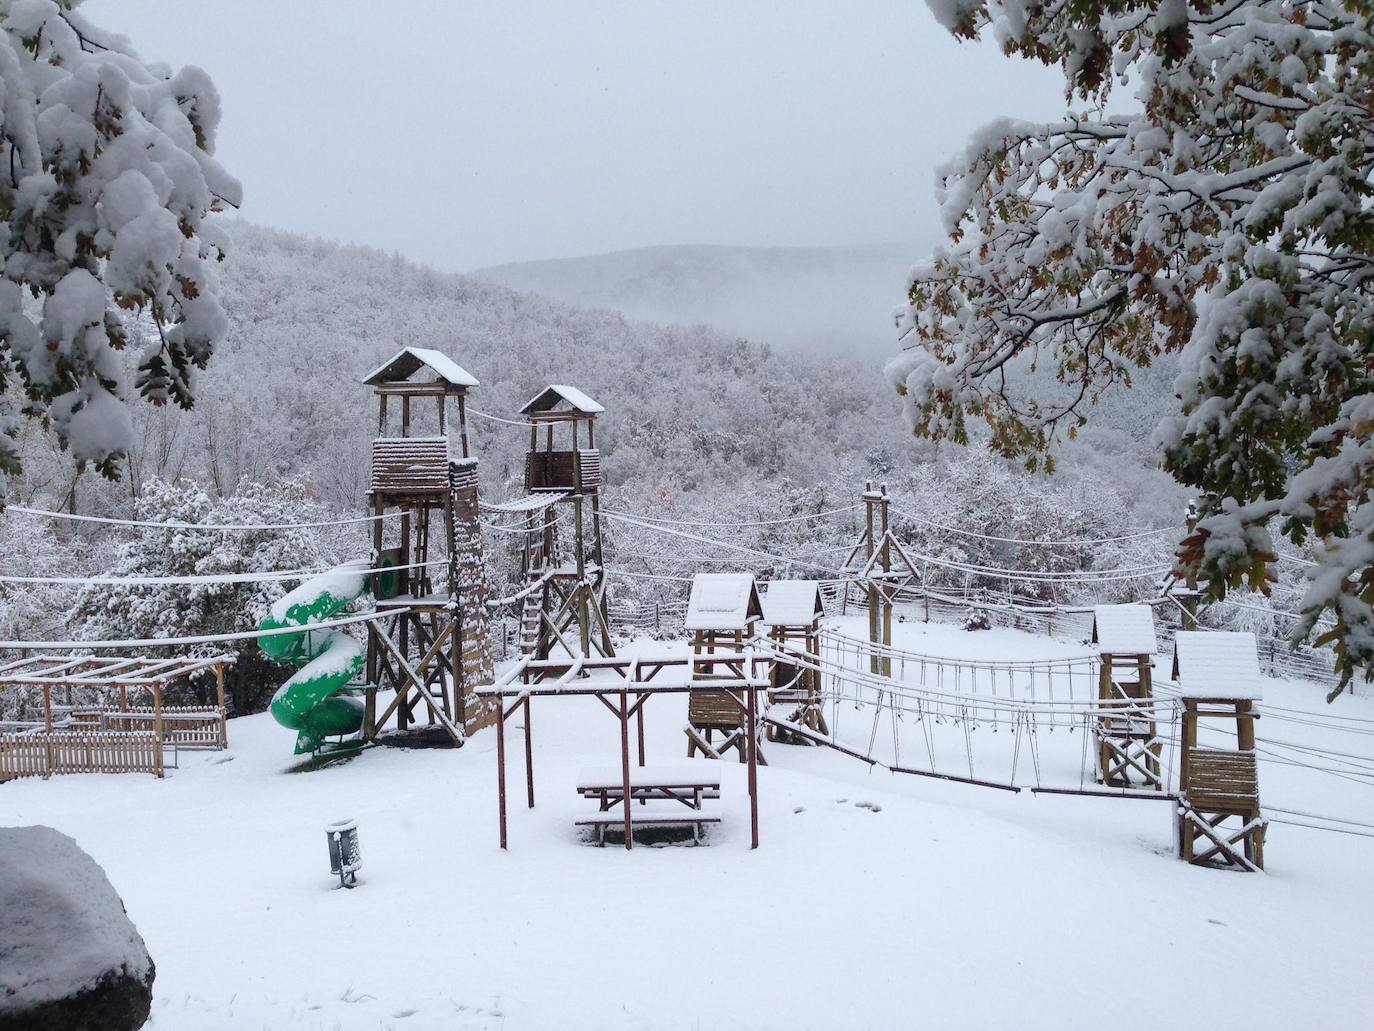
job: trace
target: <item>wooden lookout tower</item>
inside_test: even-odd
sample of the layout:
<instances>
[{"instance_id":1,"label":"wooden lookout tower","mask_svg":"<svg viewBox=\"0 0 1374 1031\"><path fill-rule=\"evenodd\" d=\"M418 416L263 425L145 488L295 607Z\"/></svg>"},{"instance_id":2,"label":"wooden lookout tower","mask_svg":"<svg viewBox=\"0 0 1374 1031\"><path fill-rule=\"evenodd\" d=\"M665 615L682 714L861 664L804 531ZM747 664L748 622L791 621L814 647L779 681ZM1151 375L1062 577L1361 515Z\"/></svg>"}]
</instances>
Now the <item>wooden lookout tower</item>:
<instances>
[{"instance_id":1,"label":"wooden lookout tower","mask_svg":"<svg viewBox=\"0 0 1374 1031\"><path fill-rule=\"evenodd\" d=\"M526 584L521 623L521 651L543 660L559 645L571 656L614 655L606 606L600 503L601 465L595 437L596 419L605 409L579 389L565 385L549 385L520 409L529 424L529 445L525 467L526 498L500 509L523 512L528 520L522 561Z\"/></svg>"},{"instance_id":2,"label":"wooden lookout tower","mask_svg":"<svg viewBox=\"0 0 1374 1031\"><path fill-rule=\"evenodd\" d=\"M1260 809L1254 723L1258 716L1252 704L1260 698L1260 676L1255 636L1247 632L1178 631L1175 638L1173 676L1181 690L1182 706L1178 840L1180 857L1194 864L1224 866L1254 871L1262 869L1266 822ZM1235 722L1234 747L1217 747L1215 737L1200 745L1198 728L1202 722Z\"/></svg>"},{"instance_id":3,"label":"wooden lookout tower","mask_svg":"<svg viewBox=\"0 0 1374 1031\"><path fill-rule=\"evenodd\" d=\"M749 574L698 573L693 580L684 627L692 634L693 654L697 656L740 655L739 669L713 664L693 667L693 682L743 676L746 650L763 612L754 577ZM712 758L720 758L727 749L735 749L741 762L747 761L748 749L741 706L723 690L692 689L689 696L687 733L689 758L699 751ZM723 743L716 745L713 735L718 731L724 735Z\"/></svg>"},{"instance_id":4,"label":"wooden lookout tower","mask_svg":"<svg viewBox=\"0 0 1374 1031\"><path fill-rule=\"evenodd\" d=\"M1144 604L1099 605L1094 608L1092 639L1099 651L1099 715L1095 727L1098 749L1097 779L1105 785L1124 788L1139 787L1164 790L1161 756L1163 746L1154 717L1152 671L1157 644L1152 609Z\"/></svg>"},{"instance_id":5,"label":"wooden lookout tower","mask_svg":"<svg viewBox=\"0 0 1374 1031\"><path fill-rule=\"evenodd\" d=\"M818 581L812 580L769 582L762 599L763 622L767 627L769 639L777 645L779 653L771 667L769 702L787 712L787 721L825 735L830 734L821 706L820 673L814 664L820 652L820 622L825 613ZM800 735L792 735L773 724L769 724L769 739L808 744L811 740ZM801 651L807 658L801 662L788 662L787 652Z\"/></svg>"},{"instance_id":6,"label":"wooden lookout tower","mask_svg":"<svg viewBox=\"0 0 1374 1031\"><path fill-rule=\"evenodd\" d=\"M378 435L372 447L369 507L378 518L373 524L374 568L394 567L394 572L374 574L372 588L377 606L388 618L368 623L367 683L396 691L394 699L381 708L375 689L366 698L364 736L372 741L392 720L398 732L439 726L460 744L465 734L489 723L491 714L472 697L474 688L492 682L493 663L487 615L481 536L478 521L477 460L470 455L466 419L466 395L479 381L439 351L408 346L364 379L378 397Z\"/></svg>"}]
</instances>

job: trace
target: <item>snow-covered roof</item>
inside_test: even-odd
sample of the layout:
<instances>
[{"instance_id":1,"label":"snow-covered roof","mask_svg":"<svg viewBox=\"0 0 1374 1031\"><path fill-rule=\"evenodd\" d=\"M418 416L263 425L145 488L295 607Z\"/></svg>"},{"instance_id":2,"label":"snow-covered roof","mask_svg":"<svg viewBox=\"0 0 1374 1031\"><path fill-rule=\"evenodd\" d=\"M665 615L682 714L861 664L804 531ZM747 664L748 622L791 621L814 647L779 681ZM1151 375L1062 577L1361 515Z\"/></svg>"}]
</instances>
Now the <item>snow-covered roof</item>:
<instances>
[{"instance_id":1,"label":"snow-covered roof","mask_svg":"<svg viewBox=\"0 0 1374 1031\"><path fill-rule=\"evenodd\" d=\"M685 623L686 630L745 630L751 622L763 616L754 579L750 574L699 573L693 579Z\"/></svg>"},{"instance_id":2,"label":"snow-covered roof","mask_svg":"<svg viewBox=\"0 0 1374 1031\"><path fill-rule=\"evenodd\" d=\"M1099 651L1106 654L1125 655L1153 654L1158 648L1151 607L1143 604L1110 604L1095 606L1092 639L1099 647Z\"/></svg>"},{"instance_id":3,"label":"snow-covered roof","mask_svg":"<svg viewBox=\"0 0 1374 1031\"><path fill-rule=\"evenodd\" d=\"M478 380L446 355L433 349L413 347L406 347L363 379L366 385L402 382L407 380L422 368L427 368L435 374L438 379L455 388L466 388L479 386Z\"/></svg>"},{"instance_id":4,"label":"snow-covered roof","mask_svg":"<svg viewBox=\"0 0 1374 1031\"><path fill-rule=\"evenodd\" d=\"M567 403L573 410L583 414L592 415L600 414L605 411L604 407L577 388L568 385L552 384L544 389L521 408L521 413L526 415L551 411L560 403Z\"/></svg>"},{"instance_id":5,"label":"snow-covered roof","mask_svg":"<svg viewBox=\"0 0 1374 1031\"><path fill-rule=\"evenodd\" d=\"M824 612L818 581L811 580L786 580L769 582L762 598L763 621L772 626L806 626L816 621Z\"/></svg>"},{"instance_id":6,"label":"snow-covered roof","mask_svg":"<svg viewBox=\"0 0 1374 1031\"><path fill-rule=\"evenodd\" d=\"M1256 639L1252 632L1180 631L1175 634L1173 668L1173 677L1185 698L1254 700L1261 698L1261 680Z\"/></svg>"}]
</instances>

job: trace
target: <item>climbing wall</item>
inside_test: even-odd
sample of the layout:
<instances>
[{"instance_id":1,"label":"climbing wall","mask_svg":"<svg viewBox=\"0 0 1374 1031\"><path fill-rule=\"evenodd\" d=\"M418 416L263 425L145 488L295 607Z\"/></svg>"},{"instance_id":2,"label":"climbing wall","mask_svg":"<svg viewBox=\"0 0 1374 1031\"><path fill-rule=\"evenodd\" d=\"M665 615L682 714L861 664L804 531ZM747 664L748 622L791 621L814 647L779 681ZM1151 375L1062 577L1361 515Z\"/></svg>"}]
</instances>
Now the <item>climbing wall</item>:
<instances>
[{"instance_id":1,"label":"climbing wall","mask_svg":"<svg viewBox=\"0 0 1374 1031\"><path fill-rule=\"evenodd\" d=\"M494 661L490 631L482 540L479 521L477 458L450 461L450 501L452 513L450 548L450 566L451 588L457 595L462 654L460 676L466 732L470 733L495 722L496 703L479 700L472 695L474 687L492 684Z\"/></svg>"}]
</instances>

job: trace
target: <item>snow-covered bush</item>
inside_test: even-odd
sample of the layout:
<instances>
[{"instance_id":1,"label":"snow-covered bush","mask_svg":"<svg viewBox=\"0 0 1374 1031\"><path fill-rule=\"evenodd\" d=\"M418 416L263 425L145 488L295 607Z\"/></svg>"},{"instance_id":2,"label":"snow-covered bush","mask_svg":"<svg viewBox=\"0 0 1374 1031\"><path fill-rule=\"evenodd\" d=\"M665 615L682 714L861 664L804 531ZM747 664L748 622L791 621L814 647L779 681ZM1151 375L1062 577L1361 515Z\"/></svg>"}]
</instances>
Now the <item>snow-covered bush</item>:
<instances>
[{"instance_id":1,"label":"snow-covered bush","mask_svg":"<svg viewBox=\"0 0 1374 1031\"><path fill-rule=\"evenodd\" d=\"M173 72L143 63L123 39L98 30L77 9L81 0L7 0L0 7L0 169L0 270L0 389L15 372L25 395L24 414L42 417L76 461L113 478L133 441L124 364L119 354L131 341L120 311L139 311L157 330L136 361L136 391L152 403L191 406L193 368L204 368L227 329L214 267L226 253L226 236L205 218L211 210L240 202L241 187L212 157L220 110L218 95L206 74L195 67ZM0 426L0 472L11 476L21 468L12 414Z\"/></svg>"},{"instance_id":2,"label":"snow-covered bush","mask_svg":"<svg viewBox=\"0 0 1374 1031\"><path fill-rule=\"evenodd\" d=\"M299 581L279 581L114 586L95 583L83 588L71 612L71 633L78 638L112 640L205 635L253 630L272 603ZM135 531L119 549L107 576L204 576L284 570L313 570L334 564L340 557L321 532L313 528L244 531L147 528ZM174 483L147 482L135 512L141 521L252 525L298 523L327 519L298 481L279 486L247 485L231 497L216 500L195 484L185 480ZM177 649L195 654L234 653L238 661L227 671L226 684L233 713L242 714L262 710L283 676L251 639ZM207 678L191 687L187 701L205 702L213 698L213 685Z\"/></svg>"},{"instance_id":3,"label":"snow-covered bush","mask_svg":"<svg viewBox=\"0 0 1374 1031\"><path fill-rule=\"evenodd\" d=\"M887 367L919 435L964 441L979 423L996 452L1039 465L1057 438L1074 435L1101 392L1171 352L1181 354L1175 390L1182 407L1157 432L1169 472L1198 491L1202 516L1180 557L1216 597L1243 586L1266 591L1274 553L1271 525L1297 542L1319 541L1298 638L1326 613L1337 621L1330 635L1343 675L1374 674L1374 293L1374 220L1369 185L1374 176L1374 15L1364 0L1242 0L1224 5L1152 0L1043 5L1014 0L928 0L939 22L958 36L994 35L1006 51L1063 67L1068 97L1091 105L1049 125L1002 120L977 131L964 154L942 170L938 194L952 242L914 272L901 330L910 348ZM1036 366L1055 373L1061 387L1047 392L1027 377ZM1114 84L1135 90L1136 108L1107 100Z\"/></svg>"}]
</instances>

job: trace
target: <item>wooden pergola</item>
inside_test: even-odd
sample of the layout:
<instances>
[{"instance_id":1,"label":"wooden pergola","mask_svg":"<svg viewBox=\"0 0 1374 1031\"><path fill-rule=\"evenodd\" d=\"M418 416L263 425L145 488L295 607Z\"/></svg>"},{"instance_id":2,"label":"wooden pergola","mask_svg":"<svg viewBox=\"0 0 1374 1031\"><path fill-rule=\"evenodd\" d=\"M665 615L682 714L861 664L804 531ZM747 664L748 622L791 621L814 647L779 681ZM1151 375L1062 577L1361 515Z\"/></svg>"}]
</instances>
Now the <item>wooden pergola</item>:
<instances>
[{"instance_id":1,"label":"wooden pergola","mask_svg":"<svg viewBox=\"0 0 1374 1031\"><path fill-rule=\"evenodd\" d=\"M688 694L707 685L733 701L750 727L755 729L760 708L758 694L770 687L771 658L750 651L712 656L688 655L661 657L579 657L567 660L522 659L491 686L477 689L476 695L497 700L500 705L496 717L500 846L507 849L507 806L505 760L505 723L517 711L524 712L527 806L534 807L530 703L533 697L597 697L619 723L623 796L627 801L634 795L630 742L632 721L636 730L638 767L645 767L643 708L649 698L657 695ZM757 769L758 761L757 732L746 733L745 755L750 806L751 848L758 848ZM632 848L633 806L624 804L624 847Z\"/></svg>"},{"instance_id":2,"label":"wooden pergola","mask_svg":"<svg viewBox=\"0 0 1374 1031\"><path fill-rule=\"evenodd\" d=\"M224 689L224 669L235 661L234 655L154 657L141 656L39 654L0 665L0 687L37 687L43 690L44 717L39 738L32 733L0 734L0 752L15 751L15 769L0 768L0 777L59 772L95 772L133 770L164 775L163 746L166 741L228 747ZM215 708L168 708L163 705L163 690L171 683L211 670L217 683ZM73 712L65 720L54 723L53 689L66 689L69 704L73 689L119 691L119 707L93 706L89 712ZM99 744L99 757L64 764L58 760L64 746L89 746ZM130 706L130 691L144 691L152 698L150 706ZM34 756L19 756L26 744L35 746ZM123 731L108 732L104 724L114 721ZM187 741L179 741L179 729L183 723ZM128 744L139 747L120 748L121 733ZM147 731L134 731L134 726L147 727Z\"/></svg>"}]
</instances>

